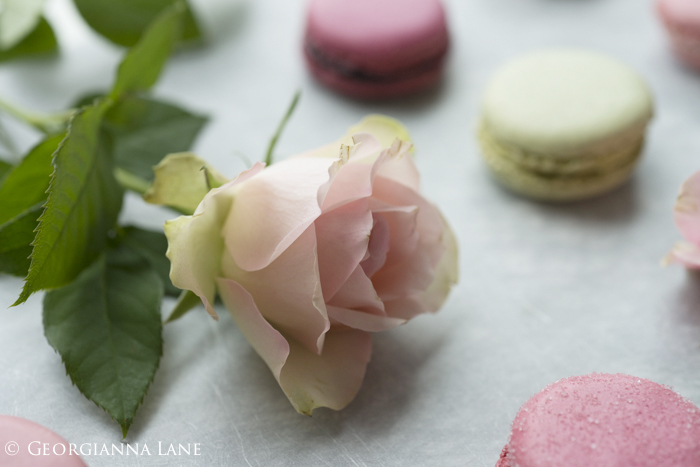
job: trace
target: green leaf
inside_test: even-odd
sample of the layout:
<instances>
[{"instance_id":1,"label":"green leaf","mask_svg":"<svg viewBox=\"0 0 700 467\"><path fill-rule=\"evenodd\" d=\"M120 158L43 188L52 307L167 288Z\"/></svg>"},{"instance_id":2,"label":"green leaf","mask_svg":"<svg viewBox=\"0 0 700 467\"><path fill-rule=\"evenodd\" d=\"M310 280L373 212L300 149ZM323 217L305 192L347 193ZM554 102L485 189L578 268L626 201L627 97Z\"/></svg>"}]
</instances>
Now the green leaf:
<instances>
[{"instance_id":1,"label":"green leaf","mask_svg":"<svg viewBox=\"0 0 700 467\"><path fill-rule=\"evenodd\" d=\"M39 217L43 209L43 202L26 210L14 218L4 224L0 225L0 272L22 277L26 276L30 265L30 255L32 251L31 243L34 239Z\"/></svg>"},{"instance_id":2,"label":"green leaf","mask_svg":"<svg viewBox=\"0 0 700 467\"><path fill-rule=\"evenodd\" d=\"M123 229L123 236L120 241L136 252L151 265L152 269L158 274L165 287L165 294L176 297L180 295L181 290L173 285L169 277L170 269L170 263L165 255L168 247L167 239L162 231L158 232L141 229L136 227L131 226Z\"/></svg>"},{"instance_id":3,"label":"green leaf","mask_svg":"<svg viewBox=\"0 0 700 467\"><path fill-rule=\"evenodd\" d=\"M48 200L38 228L31 257L31 265L23 290L15 305L22 303L33 293L39 290L64 286L74 280L78 274L96 259L104 248L109 230L113 228L122 204L123 192L113 175L112 163L98 136L102 118L111 102L107 100L92 107L88 107L75 114L71 121L67 135L53 158L55 169L49 190Z\"/></svg>"},{"instance_id":4,"label":"green leaf","mask_svg":"<svg viewBox=\"0 0 700 467\"><path fill-rule=\"evenodd\" d=\"M194 292L187 290L182 290L177 302L170 315L164 324L170 323L182 317L189 311L202 304L202 300Z\"/></svg>"},{"instance_id":5,"label":"green leaf","mask_svg":"<svg viewBox=\"0 0 700 467\"><path fill-rule=\"evenodd\" d=\"M0 10L0 50L6 50L15 46L35 29L40 20L44 5L45 0L3 0L0 4L3 7Z\"/></svg>"},{"instance_id":6,"label":"green leaf","mask_svg":"<svg viewBox=\"0 0 700 467\"><path fill-rule=\"evenodd\" d=\"M153 169L167 154L189 150L201 130L208 120L204 117L192 114L171 104L129 95L107 112L103 128L109 139L114 160L117 166L149 182L154 178Z\"/></svg>"},{"instance_id":7,"label":"green leaf","mask_svg":"<svg viewBox=\"0 0 700 467\"><path fill-rule=\"evenodd\" d=\"M160 309L162 298L162 284L158 276L145 261L127 247L122 245L115 249L110 249L79 275L75 282L46 294L43 304L43 321L46 337L52 347L60 354L71 380L86 397L94 402L119 423L125 438L136 413L153 379L162 355L162 329Z\"/></svg>"},{"instance_id":8,"label":"green leaf","mask_svg":"<svg viewBox=\"0 0 700 467\"><path fill-rule=\"evenodd\" d=\"M51 175L53 168L51 163L53 154L57 149L64 136L59 134L48 138L33 148L17 167L12 169L3 183L0 187L0 272L21 276L26 276L30 265L31 244L34 239L39 217L47 197L46 192L49 186Z\"/></svg>"},{"instance_id":9,"label":"green leaf","mask_svg":"<svg viewBox=\"0 0 700 467\"><path fill-rule=\"evenodd\" d=\"M177 2L166 9L150 24L139 41L128 52L119 67L115 83L109 97L117 99L125 94L144 92L151 88L157 81L164 66L181 35L183 14L186 10L185 3ZM91 5L103 4L103 1L88 0ZM118 3L113 0L105 0L109 3Z\"/></svg>"},{"instance_id":10,"label":"green leaf","mask_svg":"<svg viewBox=\"0 0 700 467\"><path fill-rule=\"evenodd\" d=\"M41 18L33 31L13 47L6 50L0 50L0 62L2 62L21 57L30 56L55 52L58 48L57 41L53 30L49 24L44 18Z\"/></svg>"},{"instance_id":11,"label":"green leaf","mask_svg":"<svg viewBox=\"0 0 700 467\"><path fill-rule=\"evenodd\" d=\"M86 21L94 30L114 43L125 46L132 46L136 44L150 23L166 8L176 2L176 0L73 0L80 13ZM199 38L201 33L190 8L186 5L183 39L188 40Z\"/></svg>"},{"instance_id":12,"label":"green leaf","mask_svg":"<svg viewBox=\"0 0 700 467\"><path fill-rule=\"evenodd\" d=\"M66 135L56 135L46 139L33 148L17 167L11 171L0 188L0 226L21 213L37 204L42 204L46 199L53 169L52 162L52 156Z\"/></svg>"},{"instance_id":13,"label":"green leaf","mask_svg":"<svg viewBox=\"0 0 700 467\"><path fill-rule=\"evenodd\" d=\"M10 172L14 169L13 165L3 160L0 160L0 188L1 188Z\"/></svg>"}]
</instances>

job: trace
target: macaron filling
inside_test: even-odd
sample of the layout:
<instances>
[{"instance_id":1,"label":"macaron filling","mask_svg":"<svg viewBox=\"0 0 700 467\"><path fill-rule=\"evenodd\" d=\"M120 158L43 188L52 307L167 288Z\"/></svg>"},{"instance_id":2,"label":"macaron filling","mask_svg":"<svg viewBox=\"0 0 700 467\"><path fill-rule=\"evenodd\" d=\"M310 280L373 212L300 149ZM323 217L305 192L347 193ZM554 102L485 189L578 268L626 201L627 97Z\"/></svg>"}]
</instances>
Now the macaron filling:
<instances>
[{"instance_id":1,"label":"macaron filling","mask_svg":"<svg viewBox=\"0 0 700 467\"><path fill-rule=\"evenodd\" d=\"M438 72L442 69L447 50L440 50L433 56L427 58L420 62L389 71L374 71L361 67L350 61L339 58L326 53L311 40L307 38L304 49L307 59L320 68L327 70L338 76L348 80L365 83L393 83L411 80L426 74Z\"/></svg>"},{"instance_id":2,"label":"macaron filling","mask_svg":"<svg viewBox=\"0 0 700 467\"><path fill-rule=\"evenodd\" d=\"M547 153L536 150L530 150L500 139L482 121L478 136L484 159L499 181L512 190L525 193L535 198L556 201L565 201L578 199L606 191L623 182L636 165L642 152L645 138L643 130L631 132L623 138L604 144L579 154L562 156L561 153Z\"/></svg>"}]
</instances>

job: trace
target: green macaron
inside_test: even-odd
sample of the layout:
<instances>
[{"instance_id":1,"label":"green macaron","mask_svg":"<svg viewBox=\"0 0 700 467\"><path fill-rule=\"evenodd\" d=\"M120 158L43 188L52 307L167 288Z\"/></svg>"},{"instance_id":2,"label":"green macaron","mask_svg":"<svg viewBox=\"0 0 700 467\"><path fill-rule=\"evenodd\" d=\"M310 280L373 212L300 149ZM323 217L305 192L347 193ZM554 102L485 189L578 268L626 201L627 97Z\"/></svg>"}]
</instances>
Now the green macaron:
<instances>
[{"instance_id":1,"label":"green macaron","mask_svg":"<svg viewBox=\"0 0 700 467\"><path fill-rule=\"evenodd\" d=\"M598 53L576 49L551 49L528 54L507 64L496 73L487 89L483 104L483 113L479 129L479 139L485 161L502 184L516 192L537 199L551 201L572 201L592 197L617 187L627 179L638 160L643 147L646 128L653 115L653 100L647 85L638 74L623 63Z\"/></svg>"}]
</instances>

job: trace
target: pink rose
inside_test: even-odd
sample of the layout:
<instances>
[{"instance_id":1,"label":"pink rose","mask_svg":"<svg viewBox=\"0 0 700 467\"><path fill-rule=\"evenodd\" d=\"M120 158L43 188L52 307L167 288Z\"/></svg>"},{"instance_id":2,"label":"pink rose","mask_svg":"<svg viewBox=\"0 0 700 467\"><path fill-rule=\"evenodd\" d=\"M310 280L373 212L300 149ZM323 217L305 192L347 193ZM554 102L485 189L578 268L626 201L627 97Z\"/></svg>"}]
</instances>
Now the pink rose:
<instances>
[{"instance_id":1,"label":"pink rose","mask_svg":"<svg viewBox=\"0 0 700 467\"><path fill-rule=\"evenodd\" d=\"M371 354L371 333L400 326L419 314L438 311L457 277L457 254L455 237L438 210L419 194L419 175L409 152L410 144L394 137L408 135L394 120L377 116L364 120L355 130L370 130L388 146L383 149L376 136L362 131L340 143L282 161L266 168L260 162L230 182L209 192L191 216L181 217L166 224L173 284L198 294L211 316L217 316L212 306L217 292L245 337L265 361L296 410L309 416L315 407L344 408L358 392Z\"/></svg>"},{"instance_id":2,"label":"pink rose","mask_svg":"<svg viewBox=\"0 0 700 467\"><path fill-rule=\"evenodd\" d=\"M674 209L674 216L675 222L678 228L687 241L683 242L678 242L666 257L666 262L677 262L682 264L689 268L696 269L700 269L700 172L697 172L682 184Z\"/></svg>"}]
</instances>

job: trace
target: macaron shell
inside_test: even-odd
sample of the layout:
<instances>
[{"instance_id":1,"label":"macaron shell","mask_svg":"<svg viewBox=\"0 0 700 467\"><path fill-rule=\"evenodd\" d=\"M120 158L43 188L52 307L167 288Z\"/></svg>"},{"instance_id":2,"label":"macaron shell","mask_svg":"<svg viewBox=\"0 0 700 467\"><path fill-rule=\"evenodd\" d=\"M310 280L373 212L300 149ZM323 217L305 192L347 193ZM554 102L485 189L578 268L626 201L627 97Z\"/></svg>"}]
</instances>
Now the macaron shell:
<instances>
[{"instance_id":1,"label":"macaron shell","mask_svg":"<svg viewBox=\"0 0 700 467\"><path fill-rule=\"evenodd\" d=\"M668 31L674 51L678 58L689 66L700 70L700 3L696 0L657 0L656 5L656 9L658 14Z\"/></svg>"},{"instance_id":2,"label":"macaron shell","mask_svg":"<svg viewBox=\"0 0 700 467\"><path fill-rule=\"evenodd\" d=\"M659 14L666 25L678 34L693 37L700 40L700 3L696 0L657 0L656 7Z\"/></svg>"},{"instance_id":3,"label":"macaron shell","mask_svg":"<svg viewBox=\"0 0 700 467\"><path fill-rule=\"evenodd\" d=\"M0 415L0 443L5 448L0 450L0 466L5 467L87 467L78 454L71 454L69 443L59 435L36 423L19 417ZM47 444L48 454L44 455L45 444Z\"/></svg>"},{"instance_id":4,"label":"macaron shell","mask_svg":"<svg viewBox=\"0 0 700 467\"><path fill-rule=\"evenodd\" d=\"M666 387L647 380L626 375L594 374L564 379L549 386L529 400L520 410L513 423L511 436L507 449L507 463L499 465L514 467L550 466L555 467L612 467L625 466L648 467L697 467L700 463L700 410L692 403Z\"/></svg>"},{"instance_id":5,"label":"macaron shell","mask_svg":"<svg viewBox=\"0 0 700 467\"><path fill-rule=\"evenodd\" d=\"M495 137L523 148L547 153L554 157L566 157L589 151L592 145L606 144L620 134L636 127L642 132L653 114L652 98L646 85L636 72L618 61L597 53L578 49L552 49L528 54L511 62L497 72L486 92L483 113L483 122Z\"/></svg>"},{"instance_id":6,"label":"macaron shell","mask_svg":"<svg viewBox=\"0 0 700 467\"><path fill-rule=\"evenodd\" d=\"M371 71L376 74L387 74L399 69L411 67L433 58L446 50L449 41L444 10L440 0L311 0L308 10L306 40L334 59L346 62L351 66Z\"/></svg>"}]
</instances>

